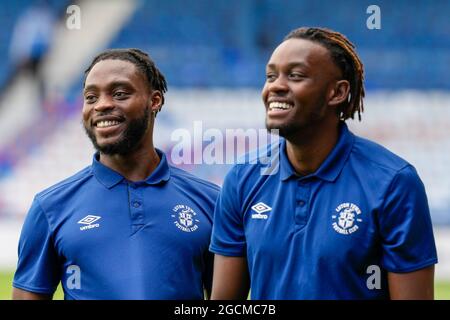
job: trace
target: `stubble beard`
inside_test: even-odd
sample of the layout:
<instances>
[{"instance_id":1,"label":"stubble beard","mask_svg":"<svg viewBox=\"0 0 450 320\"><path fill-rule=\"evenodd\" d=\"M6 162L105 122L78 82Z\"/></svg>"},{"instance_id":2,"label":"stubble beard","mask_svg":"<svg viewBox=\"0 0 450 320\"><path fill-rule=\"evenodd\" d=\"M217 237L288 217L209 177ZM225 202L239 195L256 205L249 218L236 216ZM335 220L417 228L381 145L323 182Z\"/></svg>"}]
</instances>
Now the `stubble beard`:
<instances>
[{"instance_id":1,"label":"stubble beard","mask_svg":"<svg viewBox=\"0 0 450 320\"><path fill-rule=\"evenodd\" d=\"M131 153L136 150L139 146L143 138L146 133L149 126L149 121L150 113L148 108L145 108L143 116L139 118L130 121L127 127L120 137L117 142L101 145L99 145L94 131L90 128L84 123L83 124L86 134L91 141L95 149L102 154L110 156L117 155L125 156Z\"/></svg>"}]
</instances>

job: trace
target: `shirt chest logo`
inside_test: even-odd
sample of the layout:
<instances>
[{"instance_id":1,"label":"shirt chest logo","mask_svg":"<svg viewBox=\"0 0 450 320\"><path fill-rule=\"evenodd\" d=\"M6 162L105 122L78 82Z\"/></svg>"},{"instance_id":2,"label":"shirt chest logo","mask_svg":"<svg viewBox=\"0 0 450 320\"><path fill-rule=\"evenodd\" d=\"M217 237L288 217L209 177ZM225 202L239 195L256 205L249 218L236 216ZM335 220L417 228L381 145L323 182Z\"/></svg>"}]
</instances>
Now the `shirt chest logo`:
<instances>
[{"instance_id":1,"label":"shirt chest logo","mask_svg":"<svg viewBox=\"0 0 450 320\"><path fill-rule=\"evenodd\" d=\"M262 202L259 202L251 207L251 209L257 213L253 213L251 216L252 219L262 219L266 220L268 219L268 215L266 214L262 214L272 210L272 208Z\"/></svg>"},{"instance_id":2,"label":"shirt chest logo","mask_svg":"<svg viewBox=\"0 0 450 320\"><path fill-rule=\"evenodd\" d=\"M359 229L358 223L362 222L361 216L360 216L362 212L358 206L352 203L343 203L336 207L335 213L332 217L333 221L332 226L335 231L340 234L347 235L351 234L355 232Z\"/></svg>"},{"instance_id":3,"label":"shirt chest logo","mask_svg":"<svg viewBox=\"0 0 450 320\"><path fill-rule=\"evenodd\" d=\"M99 216L92 215L88 215L82 219L79 222L78 220L78 224L82 224L83 226L80 227L80 230L83 231L94 228L97 228L101 225L98 223L93 223L97 221L102 218Z\"/></svg>"},{"instance_id":4,"label":"shirt chest logo","mask_svg":"<svg viewBox=\"0 0 450 320\"><path fill-rule=\"evenodd\" d=\"M195 232L198 228L198 224L200 221L196 218L197 214L193 209L186 205L181 205L181 204L176 206L172 209L172 213L171 217L173 218L174 225L180 230L187 232Z\"/></svg>"}]
</instances>

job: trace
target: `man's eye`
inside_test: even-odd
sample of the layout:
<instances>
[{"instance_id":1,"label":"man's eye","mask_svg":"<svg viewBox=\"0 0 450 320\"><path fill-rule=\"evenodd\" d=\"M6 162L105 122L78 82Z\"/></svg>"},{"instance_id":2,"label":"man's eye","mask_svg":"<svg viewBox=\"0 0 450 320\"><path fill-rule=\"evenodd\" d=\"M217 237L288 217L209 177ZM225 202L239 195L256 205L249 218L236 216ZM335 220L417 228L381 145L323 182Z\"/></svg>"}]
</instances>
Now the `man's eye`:
<instances>
[{"instance_id":1,"label":"man's eye","mask_svg":"<svg viewBox=\"0 0 450 320\"><path fill-rule=\"evenodd\" d=\"M85 101L89 103L92 103L96 101L96 96L94 95L89 95L85 96Z\"/></svg>"},{"instance_id":2,"label":"man's eye","mask_svg":"<svg viewBox=\"0 0 450 320\"><path fill-rule=\"evenodd\" d=\"M295 79L303 79L304 77L304 75L300 73L291 73L290 76L290 78Z\"/></svg>"},{"instance_id":3,"label":"man's eye","mask_svg":"<svg viewBox=\"0 0 450 320\"><path fill-rule=\"evenodd\" d=\"M123 91L118 91L114 93L114 97L119 99L123 99L127 97L128 95L128 93Z\"/></svg>"},{"instance_id":4,"label":"man's eye","mask_svg":"<svg viewBox=\"0 0 450 320\"><path fill-rule=\"evenodd\" d=\"M269 73L271 74L266 74L266 80L268 81L272 81L276 79L276 74L275 74Z\"/></svg>"}]
</instances>

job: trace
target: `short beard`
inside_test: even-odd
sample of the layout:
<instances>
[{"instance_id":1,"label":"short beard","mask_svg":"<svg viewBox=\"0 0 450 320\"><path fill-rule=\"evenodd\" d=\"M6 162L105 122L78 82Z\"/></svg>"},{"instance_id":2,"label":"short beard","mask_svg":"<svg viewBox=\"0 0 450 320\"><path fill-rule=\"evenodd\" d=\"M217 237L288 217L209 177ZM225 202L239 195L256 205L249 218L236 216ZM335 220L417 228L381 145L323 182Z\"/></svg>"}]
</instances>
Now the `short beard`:
<instances>
[{"instance_id":1,"label":"short beard","mask_svg":"<svg viewBox=\"0 0 450 320\"><path fill-rule=\"evenodd\" d=\"M273 130L278 130L278 135L288 140L295 139L299 137L303 133L305 133L305 129L307 129L315 126L315 124L322 122L325 115L325 108L324 110L326 92L324 92L321 99L317 102L314 110L308 114L303 116L304 120L293 121L276 126L270 126L267 120L267 116L266 114L265 124L266 128L270 133L272 129Z\"/></svg>"},{"instance_id":2,"label":"short beard","mask_svg":"<svg viewBox=\"0 0 450 320\"><path fill-rule=\"evenodd\" d=\"M93 144L95 149L102 154L110 156L115 155L125 156L131 153L137 149L141 141L147 130L149 125L149 121L150 113L148 108L145 107L144 114L141 118L135 119L131 121L122 135L122 138L118 141L114 143L103 145L99 145L94 132L84 124L85 131L87 135Z\"/></svg>"},{"instance_id":3,"label":"short beard","mask_svg":"<svg viewBox=\"0 0 450 320\"><path fill-rule=\"evenodd\" d=\"M266 125L265 123L266 128L269 133L276 132L278 132L278 135L284 138L288 138L293 135L296 135L301 130L301 126L299 124L295 123L290 123L286 125L278 126L269 126L266 119Z\"/></svg>"}]
</instances>

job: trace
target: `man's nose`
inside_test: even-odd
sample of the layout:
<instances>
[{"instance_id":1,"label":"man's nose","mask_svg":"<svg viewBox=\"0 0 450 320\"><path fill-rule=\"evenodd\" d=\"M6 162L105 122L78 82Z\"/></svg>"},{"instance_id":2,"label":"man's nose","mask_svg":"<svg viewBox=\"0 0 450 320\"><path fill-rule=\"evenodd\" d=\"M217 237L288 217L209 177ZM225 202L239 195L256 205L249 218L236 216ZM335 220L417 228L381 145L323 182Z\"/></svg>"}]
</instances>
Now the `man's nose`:
<instances>
[{"instance_id":1,"label":"man's nose","mask_svg":"<svg viewBox=\"0 0 450 320\"><path fill-rule=\"evenodd\" d=\"M107 95L101 95L99 98L99 99L95 105L94 109L98 112L103 112L114 108L114 106L112 98Z\"/></svg>"},{"instance_id":2,"label":"man's nose","mask_svg":"<svg viewBox=\"0 0 450 320\"><path fill-rule=\"evenodd\" d=\"M278 77L271 82L269 84L269 91L276 92L284 92L288 90L288 83L287 78L283 75L279 75Z\"/></svg>"}]
</instances>

